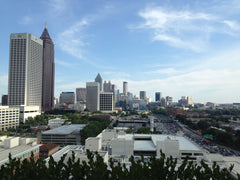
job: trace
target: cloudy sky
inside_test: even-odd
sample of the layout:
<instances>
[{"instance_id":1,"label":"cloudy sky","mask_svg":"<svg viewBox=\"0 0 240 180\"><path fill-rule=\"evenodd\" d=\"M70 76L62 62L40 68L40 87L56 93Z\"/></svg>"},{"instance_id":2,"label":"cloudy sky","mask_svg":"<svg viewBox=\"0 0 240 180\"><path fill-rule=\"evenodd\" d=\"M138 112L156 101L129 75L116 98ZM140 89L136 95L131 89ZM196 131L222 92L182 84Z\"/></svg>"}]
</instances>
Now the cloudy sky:
<instances>
[{"instance_id":1,"label":"cloudy sky","mask_svg":"<svg viewBox=\"0 0 240 180\"><path fill-rule=\"evenodd\" d=\"M85 87L85 82L92 81L99 72L104 80L110 80L122 91L122 81L129 81L129 91L139 96L139 90L147 90L147 96L154 98L154 92L159 91L165 96L173 96L173 100L177 101L181 96L193 96L194 102L210 102L225 103L240 102L240 0L213 0L209 1L197 0L192 1L184 0L139 0L135 1L123 0L93 0L89 1L83 0L48 0L34 1L30 0L12 1L0 0L0 63L0 95L7 93L9 53L9 43L10 33L28 32L40 37L46 23L51 37L55 44L55 88L55 96L59 96L61 91L74 91L78 87Z\"/></svg>"}]
</instances>

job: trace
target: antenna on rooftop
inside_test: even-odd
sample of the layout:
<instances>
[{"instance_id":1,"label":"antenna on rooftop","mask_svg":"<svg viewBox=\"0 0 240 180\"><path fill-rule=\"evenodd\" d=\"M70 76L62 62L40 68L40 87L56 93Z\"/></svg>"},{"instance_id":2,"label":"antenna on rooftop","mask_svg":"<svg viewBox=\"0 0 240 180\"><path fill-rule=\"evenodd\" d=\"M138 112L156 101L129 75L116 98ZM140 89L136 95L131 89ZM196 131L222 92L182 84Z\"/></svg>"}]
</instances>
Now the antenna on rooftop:
<instances>
[{"instance_id":1,"label":"antenna on rooftop","mask_svg":"<svg viewBox=\"0 0 240 180\"><path fill-rule=\"evenodd\" d=\"M45 22L45 28L47 28L47 22Z\"/></svg>"}]
</instances>

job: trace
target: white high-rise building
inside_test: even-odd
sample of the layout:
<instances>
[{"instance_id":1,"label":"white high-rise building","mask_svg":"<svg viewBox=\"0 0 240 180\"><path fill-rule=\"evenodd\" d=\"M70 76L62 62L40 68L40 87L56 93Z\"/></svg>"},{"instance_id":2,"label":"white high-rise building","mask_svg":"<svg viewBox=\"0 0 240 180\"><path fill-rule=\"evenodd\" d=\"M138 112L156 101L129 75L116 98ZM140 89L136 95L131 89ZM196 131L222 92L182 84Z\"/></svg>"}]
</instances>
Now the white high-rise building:
<instances>
[{"instance_id":1,"label":"white high-rise building","mask_svg":"<svg viewBox=\"0 0 240 180\"><path fill-rule=\"evenodd\" d=\"M42 95L42 75L43 57L42 59L43 53L43 41L37 37L31 34L25 33L14 33L10 35L10 43L9 62L9 66L8 97L8 106L18 106L22 105L27 106L37 106L41 107Z\"/></svg>"},{"instance_id":2,"label":"white high-rise building","mask_svg":"<svg viewBox=\"0 0 240 180\"><path fill-rule=\"evenodd\" d=\"M97 82L87 82L86 85L87 92L86 99L86 108L91 111L98 111L100 108L100 101L99 103L100 95L100 84Z\"/></svg>"}]
</instances>

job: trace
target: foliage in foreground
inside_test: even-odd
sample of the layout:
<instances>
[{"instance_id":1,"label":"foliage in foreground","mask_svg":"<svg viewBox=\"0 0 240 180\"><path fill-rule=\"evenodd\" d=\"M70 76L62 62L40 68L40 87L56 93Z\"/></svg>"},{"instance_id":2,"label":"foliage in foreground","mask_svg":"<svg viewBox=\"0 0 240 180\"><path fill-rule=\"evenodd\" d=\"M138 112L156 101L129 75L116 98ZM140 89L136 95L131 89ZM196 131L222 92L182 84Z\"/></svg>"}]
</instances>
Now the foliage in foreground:
<instances>
[{"instance_id":1,"label":"foliage in foreground","mask_svg":"<svg viewBox=\"0 0 240 180\"><path fill-rule=\"evenodd\" d=\"M29 160L24 160L21 164L20 160L13 159L9 155L9 163L1 166L0 173L0 179L15 179L19 180L32 179L36 180L39 179L50 179L54 180L63 179L108 179L112 180L119 179L138 179L142 180L149 179L163 179L161 180L169 179L173 180L178 179L191 179L208 180L213 179L217 180L228 179L233 179L230 174L233 167L229 169L222 169L215 163L210 167L202 161L199 166L186 160L177 168L177 160L170 157L165 157L165 154L161 153L160 159L156 159L155 157L151 157L149 161L145 162L142 156L141 160L135 161L133 157L129 158L132 164L129 169L125 166L121 166L120 163L114 164L113 160L110 160L110 168L105 164L102 157L97 153L93 154L87 150L88 162L84 161L82 162L78 159L76 159L74 153L72 154L72 158L69 158L66 164L64 164L65 154L58 163L51 156L48 167L43 159L34 160L33 153Z\"/></svg>"}]
</instances>

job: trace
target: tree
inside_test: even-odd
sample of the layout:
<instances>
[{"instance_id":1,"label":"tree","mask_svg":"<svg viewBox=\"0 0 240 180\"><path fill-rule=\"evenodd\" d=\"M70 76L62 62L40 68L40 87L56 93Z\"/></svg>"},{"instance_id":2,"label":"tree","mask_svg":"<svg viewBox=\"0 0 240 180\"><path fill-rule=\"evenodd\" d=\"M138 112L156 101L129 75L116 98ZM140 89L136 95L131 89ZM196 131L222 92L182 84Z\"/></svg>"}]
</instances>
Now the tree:
<instances>
[{"instance_id":1,"label":"tree","mask_svg":"<svg viewBox=\"0 0 240 180\"><path fill-rule=\"evenodd\" d=\"M212 179L223 180L229 180L234 179L231 175L232 167L222 169L215 163L210 167L202 161L198 165L186 159L177 167L177 160L172 157L166 157L164 153L161 152L160 159L153 156L146 162L141 155L141 159L136 161L133 156L130 159L131 165L128 169L124 164L123 167L120 163L116 164L111 158L109 164L110 168L105 164L102 157L97 153L92 153L87 150L87 154L88 160L82 162L78 159L76 159L74 154L65 162L66 154L62 156L60 160L57 163L51 156L47 167L44 159L35 159L32 152L30 160L25 159L22 163L19 159L9 157L9 162L1 166L0 171L0 179L16 179L21 180L30 179L51 179L55 180L59 179L107 179L111 180L120 179L168 179L174 180L179 179L185 179L208 180ZM240 178L239 174L237 178Z\"/></svg>"}]
</instances>

